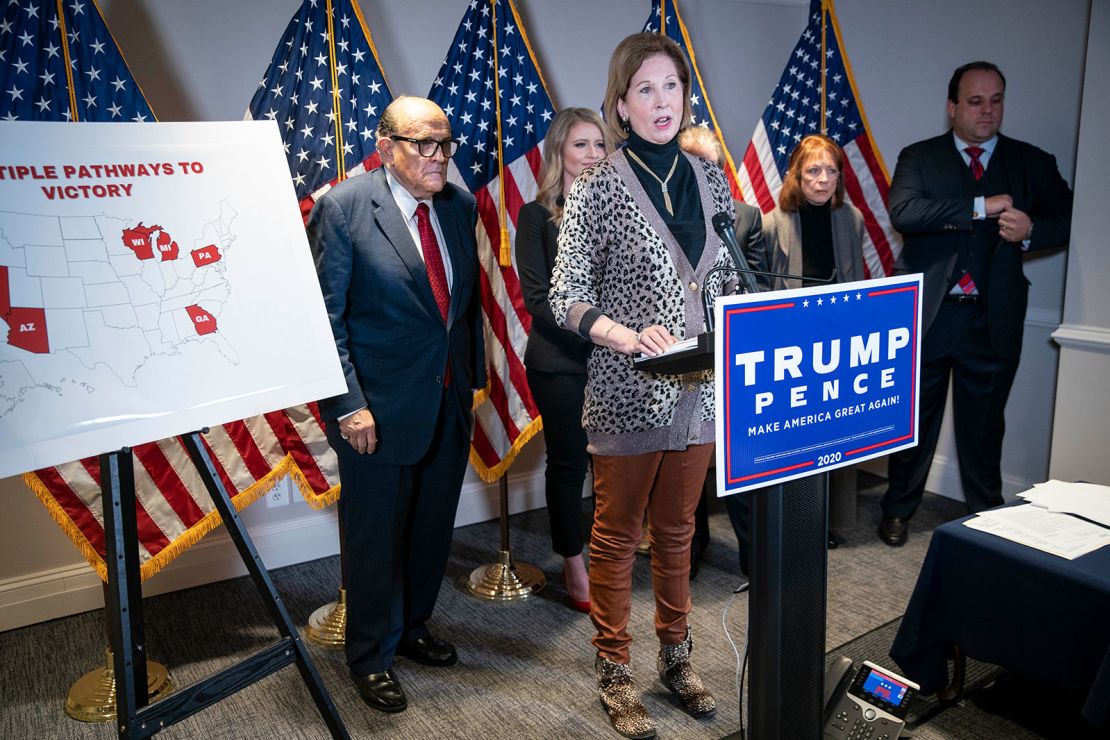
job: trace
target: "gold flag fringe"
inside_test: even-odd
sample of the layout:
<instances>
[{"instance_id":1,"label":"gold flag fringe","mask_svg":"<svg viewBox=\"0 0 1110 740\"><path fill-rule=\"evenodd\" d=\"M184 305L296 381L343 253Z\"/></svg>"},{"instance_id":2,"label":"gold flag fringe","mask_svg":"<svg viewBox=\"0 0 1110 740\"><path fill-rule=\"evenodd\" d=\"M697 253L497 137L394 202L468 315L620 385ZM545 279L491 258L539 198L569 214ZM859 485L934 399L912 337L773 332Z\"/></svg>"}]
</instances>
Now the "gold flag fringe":
<instances>
[{"instance_id":1,"label":"gold flag fringe","mask_svg":"<svg viewBox=\"0 0 1110 740\"><path fill-rule=\"evenodd\" d=\"M341 486L338 484L318 495L312 488L291 454L287 454L268 474L231 499L237 511L241 511L273 489L282 478L288 475L297 487L306 503L315 510L320 510L338 500ZM53 497L47 487L34 472L23 473L22 479L44 506L51 517L69 538L85 559L103 581L107 582L107 569L103 559L62 507ZM140 566L140 580L144 581L159 572L180 555L222 524L222 519L214 509L198 522L180 535L168 546Z\"/></svg>"}]
</instances>

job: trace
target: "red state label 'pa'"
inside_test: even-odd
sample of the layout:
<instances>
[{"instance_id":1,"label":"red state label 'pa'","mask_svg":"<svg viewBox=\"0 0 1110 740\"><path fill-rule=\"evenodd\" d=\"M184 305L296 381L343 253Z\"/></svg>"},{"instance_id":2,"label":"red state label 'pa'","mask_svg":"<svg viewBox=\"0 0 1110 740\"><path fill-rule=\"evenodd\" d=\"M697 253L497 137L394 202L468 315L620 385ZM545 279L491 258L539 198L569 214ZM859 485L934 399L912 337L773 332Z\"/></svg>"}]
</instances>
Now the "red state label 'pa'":
<instances>
[{"instance_id":1,"label":"red state label 'pa'","mask_svg":"<svg viewBox=\"0 0 1110 740\"><path fill-rule=\"evenodd\" d=\"M50 352L49 347L48 335L44 308L11 307L5 319L9 326L8 337L8 344L33 353L46 354Z\"/></svg>"},{"instance_id":2,"label":"red state label 'pa'","mask_svg":"<svg viewBox=\"0 0 1110 740\"><path fill-rule=\"evenodd\" d=\"M216 245L212 244L192 251L191 255L196 267L200 267L214 263L219 261L222 257Z\"/></svg>"},{"instance_id":3,"label":"red state label 'pa'","mask_svg":"<svg viewBox=\"0 0 1110 740\"><path fill-rule=\"evenodd\" d=\"M188 313L193 323L194 329L198 335L205 335L217 332L217 322L214 316L204 309L196 305L190 305L185 309Z\"/></svg>"}]
</instances>

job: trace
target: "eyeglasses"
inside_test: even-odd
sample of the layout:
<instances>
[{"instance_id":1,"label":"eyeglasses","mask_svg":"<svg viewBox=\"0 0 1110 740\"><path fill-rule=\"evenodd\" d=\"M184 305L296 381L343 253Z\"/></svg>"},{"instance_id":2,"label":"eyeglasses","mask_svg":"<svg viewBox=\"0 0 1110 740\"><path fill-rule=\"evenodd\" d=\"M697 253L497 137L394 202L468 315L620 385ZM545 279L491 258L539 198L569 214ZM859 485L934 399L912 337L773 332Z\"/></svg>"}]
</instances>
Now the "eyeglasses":
<instances>
[{"instance_id":1,"label":"eyeglasses","mask_svg":"<svg viewBox=\"0 0 1110 740\"><path fill-rule=\"evenodd\" d=\"M435 156L437 149L442 152L444 158L448 159L452 158L456 151L458 140L451 138L438 141L433 139L417 139L409 137L397 135L391 135L389 138L395 141L404 141L415 145L420 156L427 158L431 158Z\"/></svg>"}]
</instances>

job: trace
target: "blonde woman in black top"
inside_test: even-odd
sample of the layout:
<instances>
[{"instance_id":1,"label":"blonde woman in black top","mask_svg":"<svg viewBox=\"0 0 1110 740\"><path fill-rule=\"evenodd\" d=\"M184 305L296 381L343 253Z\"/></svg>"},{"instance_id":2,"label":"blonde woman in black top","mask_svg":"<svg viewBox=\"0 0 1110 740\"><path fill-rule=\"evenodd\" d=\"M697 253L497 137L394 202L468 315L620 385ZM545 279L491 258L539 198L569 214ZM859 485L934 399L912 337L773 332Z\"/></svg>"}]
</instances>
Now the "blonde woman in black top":
<instances>
[{"instance_id":1,"label":"blonde woman in black top","mask_svg":"<svg viewBox=\"0 0 1110 740\"><path fill-rule=\"evenodd\" d=\"M612 140L598 113L584 108L567 108L558 113L547 132L538 199L523 206L518 219L515 247L526 310L532 315L532 326L524 359L529 385L543 419L546 448L545 492L550 522L553 550L564 558L563 571L565 585L572 608L587 613L590 609L588 576L583 556L581 509L582 490L588 466L587 440L581 422L586 376L586 360L593 345L558 326L552 314L548 298L564 199L576 177L586 168L604 159L613 149Z\"/></svg>"}]
</instances>

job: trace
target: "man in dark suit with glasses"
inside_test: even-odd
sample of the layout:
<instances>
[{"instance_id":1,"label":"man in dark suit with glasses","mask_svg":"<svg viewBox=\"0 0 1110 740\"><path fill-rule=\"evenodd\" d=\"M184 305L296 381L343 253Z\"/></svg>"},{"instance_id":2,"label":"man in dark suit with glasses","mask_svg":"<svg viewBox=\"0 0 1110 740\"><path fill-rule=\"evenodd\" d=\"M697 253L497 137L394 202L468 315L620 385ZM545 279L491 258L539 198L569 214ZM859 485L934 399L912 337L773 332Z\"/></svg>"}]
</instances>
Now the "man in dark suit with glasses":
<instances>
[{"instance_id":1,"label":"man in dark suit with glasses","mask_svg":"<svg viewBox=\"0 0 1110 740\"><path fill-rule=\"evenodd\" d=\"M447 163L457 147L444 112L429 99L402 96L389 105L379 121L377 147L384 167L340 183L319 199L310 217L308 233L348 392L319 402L330 444L337 451L342 487L339 505L344 528L347 605L346 657L362 699L371 707L386 712L404 711L408 700L392 665L396 654L426 665L447 666L457 661L454 645L432 634L428 625L445 571L472 428L472 391L486 384L475 231L477 215L474 197L447 181Z\"/></svg>"}]
</instances>

